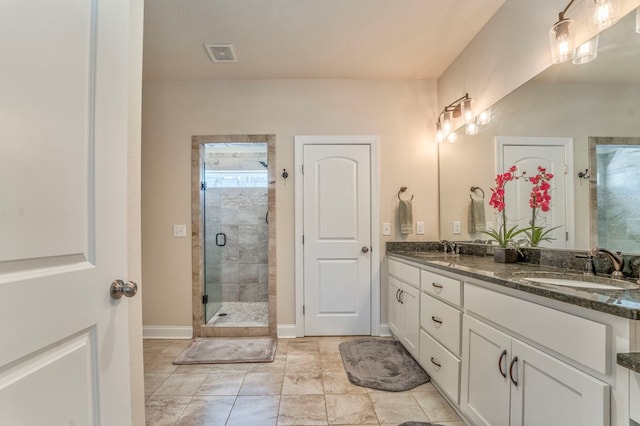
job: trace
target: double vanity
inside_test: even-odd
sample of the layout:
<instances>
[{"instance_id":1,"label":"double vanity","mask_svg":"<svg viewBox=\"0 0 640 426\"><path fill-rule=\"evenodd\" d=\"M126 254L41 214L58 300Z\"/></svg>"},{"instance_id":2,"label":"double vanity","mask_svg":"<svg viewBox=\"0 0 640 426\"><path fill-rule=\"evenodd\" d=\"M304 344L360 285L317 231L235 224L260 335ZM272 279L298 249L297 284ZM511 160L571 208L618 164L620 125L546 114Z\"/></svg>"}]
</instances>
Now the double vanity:
<instances>
[{"instance_id":1,"label":"double vanity","mask_svg":"<svg viewBox=\"0 0 640 426\"><path fill-rule=\"evenodd\" d=\"M464 417L475 425L629 425L630 419L640 423L640 361L634 353L640 351L640 291L634 282L600 277L584 277L577 271L528 263L506 264L495 263L490 256L456 255L433 251L412 250L391 244L387 247L389 294L389 329L430 375L435 386Z\"/></svg>"}]
</instances>

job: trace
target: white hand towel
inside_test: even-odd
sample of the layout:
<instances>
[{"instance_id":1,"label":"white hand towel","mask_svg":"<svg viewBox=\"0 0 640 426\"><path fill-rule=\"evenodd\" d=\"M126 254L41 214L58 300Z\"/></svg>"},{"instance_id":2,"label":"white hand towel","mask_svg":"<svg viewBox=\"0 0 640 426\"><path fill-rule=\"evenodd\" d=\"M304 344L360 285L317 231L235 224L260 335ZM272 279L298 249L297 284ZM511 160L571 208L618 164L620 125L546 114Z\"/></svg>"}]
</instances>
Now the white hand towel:
<instances>
[{"instance_id":1,"label":"white hand towel","mask_svg":"<svg viewBox=\"0 0 640 426\"><path fill-rule=\"evenodd\" d=\"M412 205L412 200L399 200L399 214L400 230L401 234L409 234L413 233Z\"/></svg>"},{"instance_id":2,"label":"white hand towel","mask_svg":"<svg viewBox=\"0 0 640 426\"><path fill-rule=\"evenodd\" d=\"M484 203L484 199L477 199L471 198L469 205L468 230L469 233L475 233L486 230L485 209Z\"/></svg>"}]
</instances>

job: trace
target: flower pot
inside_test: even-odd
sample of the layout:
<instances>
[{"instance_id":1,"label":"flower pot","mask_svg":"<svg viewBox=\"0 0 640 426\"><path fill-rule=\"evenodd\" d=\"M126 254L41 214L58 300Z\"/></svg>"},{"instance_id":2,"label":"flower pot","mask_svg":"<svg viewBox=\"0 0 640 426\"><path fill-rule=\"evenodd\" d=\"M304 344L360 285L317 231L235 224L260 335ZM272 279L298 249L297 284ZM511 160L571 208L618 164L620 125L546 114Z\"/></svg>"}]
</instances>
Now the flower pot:
<instances>
[{"instance_id":1,"label":"flower pot","mask_svg":"<svg viewBox=\"0 0 640 426\"><path fill-rule=\"evenodd\" d=\"M518 250L511 248L503 248L495 247L493 250L493 254L494 262L499 263L518 263Z\"/></svg>"}]
</instances>

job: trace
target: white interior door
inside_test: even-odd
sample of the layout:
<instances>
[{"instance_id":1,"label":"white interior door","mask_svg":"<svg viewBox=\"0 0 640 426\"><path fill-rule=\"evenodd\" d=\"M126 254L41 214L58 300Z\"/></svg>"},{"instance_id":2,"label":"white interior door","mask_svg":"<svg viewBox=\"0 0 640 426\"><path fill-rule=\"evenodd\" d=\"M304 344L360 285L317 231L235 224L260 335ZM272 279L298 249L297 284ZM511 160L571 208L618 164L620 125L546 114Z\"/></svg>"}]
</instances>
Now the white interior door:
<instances>
[{"instance_id":1,"label":"white interior door","mask_svg":"<svg viewBox=\"0 0 640 426\"><path fill-rule=\"evenodd\" d=\"M536 220L536 226L543 226L547 229L558 227L549 234L553 240L539 244L544 247L565 248L573 245L573 189L568 184L568 170L571 164L570 158L571 152L567 145L567 138L499 138L501 159L498 160L499 174L504 172L514 164L517 168L517 174L532 177L538 173L538 166L542 167L554 175L550 183L551 206L549 212L543 212L538 209ZM506 213L510 226L517 225L522 228L529 226L532 216L532 210L529 204L532 184L524 179L518 179L507 184L505 193Z\"/></svg>"},{"instance_id":2,"label":"white interior door","mask_svg":"<svg viewBox=\"0 0 640 426\"><path fill-rule=\"evenodd\" d=\"M0 141L0 390L0 425L128 425L131 421L126 299L113 300L109 292L110 283L126 274L126 193L128 4L127 0L92 1L6 0L0 3Z\"/></svg>"},{"instance_id":3,"label":"white interior door","mask_svg":"<svg viewBox=\"0 0 640 426\"><path fill-rule=\"evenodd\" d=\"M304 145L303 161L304 169L304 205L303 209L304 255L304 283L305 335L370 335L371 328L371 150L369 145Z\"/></svg>"}]
</instances>

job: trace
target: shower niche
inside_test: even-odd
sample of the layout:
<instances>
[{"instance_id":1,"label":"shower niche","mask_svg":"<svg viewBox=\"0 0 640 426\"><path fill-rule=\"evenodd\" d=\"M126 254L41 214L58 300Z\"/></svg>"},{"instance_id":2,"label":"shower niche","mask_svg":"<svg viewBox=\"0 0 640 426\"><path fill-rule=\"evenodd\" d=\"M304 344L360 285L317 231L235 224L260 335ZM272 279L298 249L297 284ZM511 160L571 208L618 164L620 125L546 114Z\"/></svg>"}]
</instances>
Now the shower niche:
<instances>
[{"instance_id":1,"label":"shower niche","mask_svg":"<svg viewBox=\"0 0 640 426\"><path fill-rule=\"evenodd\" d=\"M275 336L275 307L270 305L275 304L275 235L273 203L275 187L269 168L269 161L273 158L275 138L271 135L246 135L242 137L234 136L194 136L193 141L193 240L193 275L194 337L221 336Z\"/></svg>"}]
</instances>

